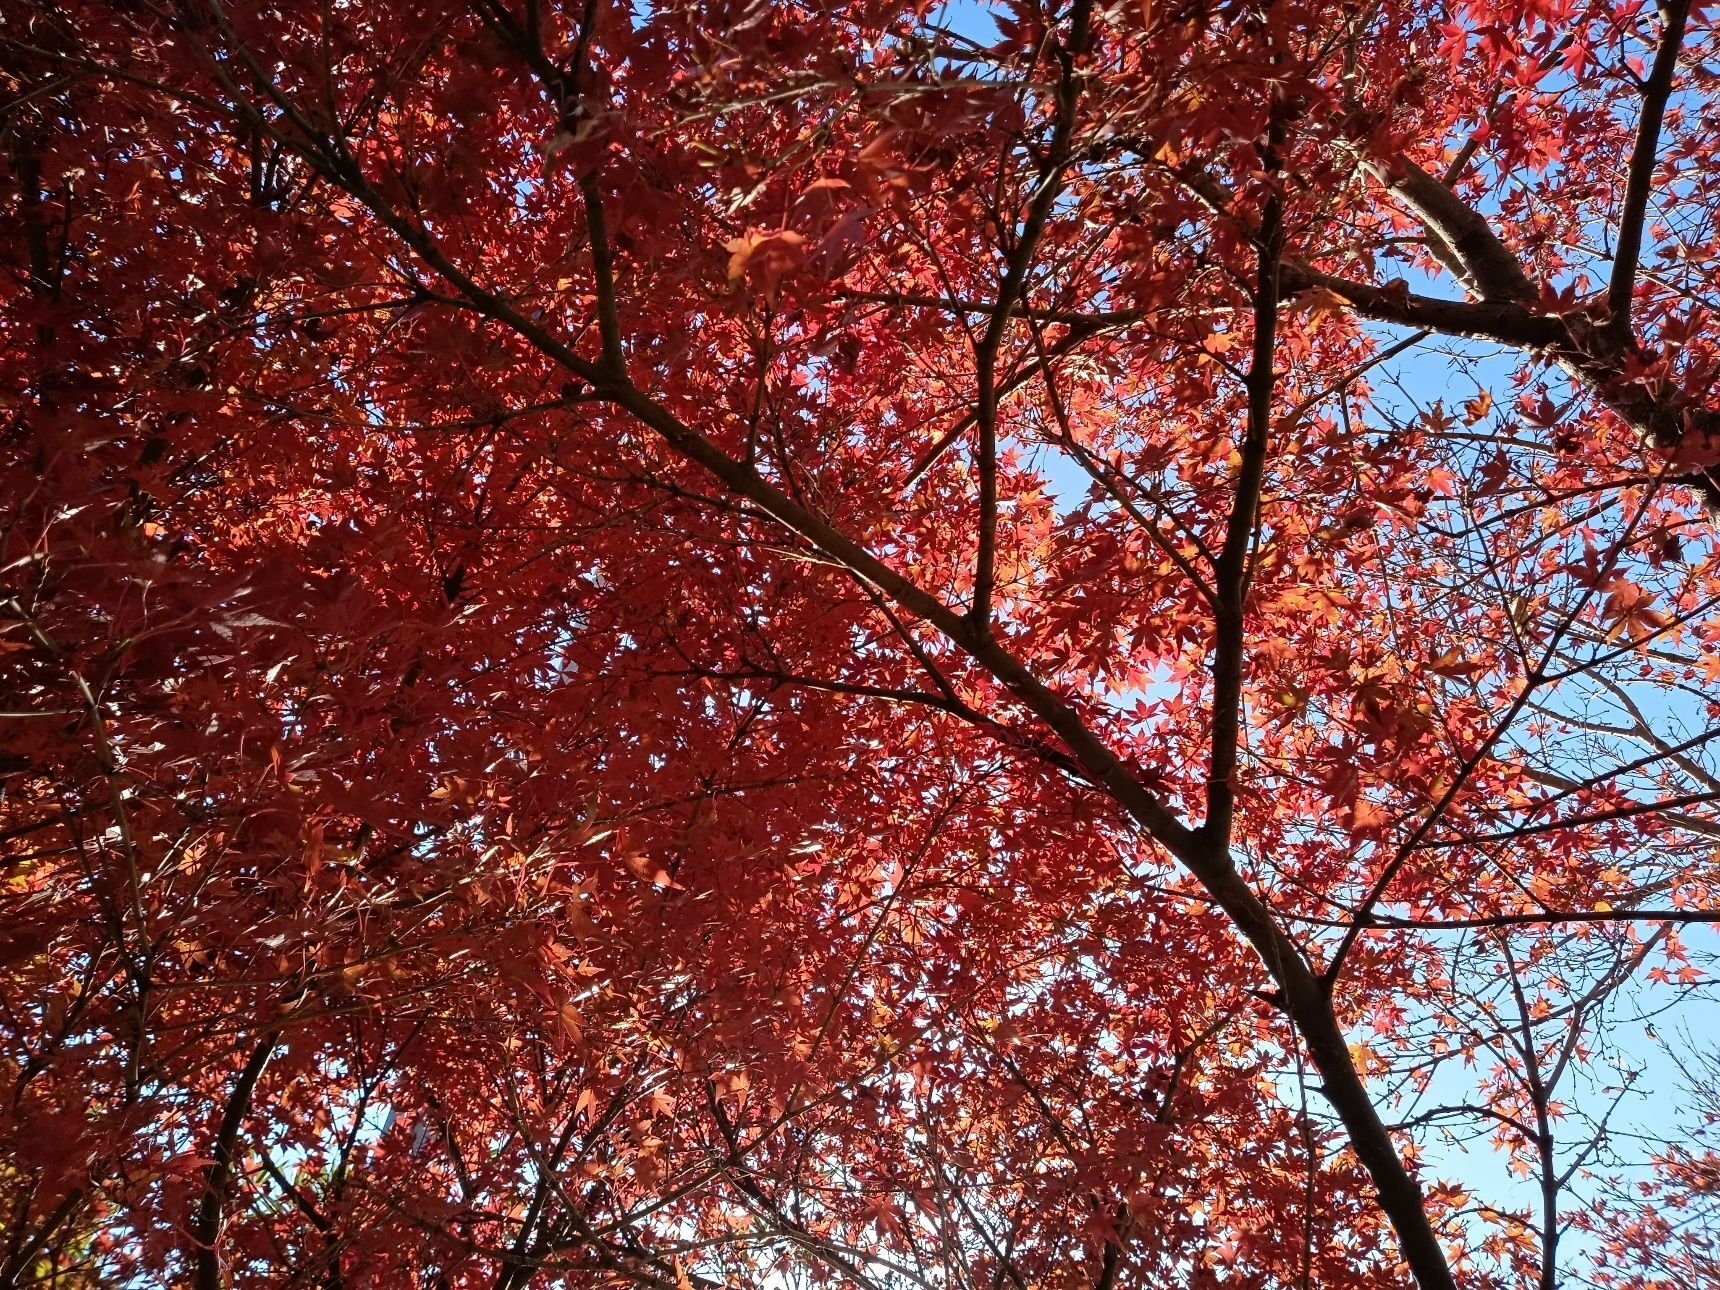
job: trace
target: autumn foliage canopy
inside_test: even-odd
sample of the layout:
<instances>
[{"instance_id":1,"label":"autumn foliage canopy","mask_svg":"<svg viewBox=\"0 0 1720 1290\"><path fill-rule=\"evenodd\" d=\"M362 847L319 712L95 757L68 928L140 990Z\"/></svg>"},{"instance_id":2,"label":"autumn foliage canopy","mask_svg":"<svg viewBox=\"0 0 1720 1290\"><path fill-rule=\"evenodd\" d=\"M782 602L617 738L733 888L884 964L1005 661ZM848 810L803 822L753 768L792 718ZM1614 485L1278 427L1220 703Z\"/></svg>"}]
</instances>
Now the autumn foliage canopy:
<instances>
[{"instance_id":1,"label":"autumn foliage canopy","mask_svg":"<svg viewBox=\"0 0 1720 1290\"><path fill-rule=\"evenodd\" d=\"M0 1285L947 1290L1590 1286L1634 1290L1720 1284L1720 1083L1698 1051L1720 866L1720 400L1720 47L1710 7L1683 0L1011 0L1005 5L737 0L0 1Z\"/></svg>"}]
</instances>

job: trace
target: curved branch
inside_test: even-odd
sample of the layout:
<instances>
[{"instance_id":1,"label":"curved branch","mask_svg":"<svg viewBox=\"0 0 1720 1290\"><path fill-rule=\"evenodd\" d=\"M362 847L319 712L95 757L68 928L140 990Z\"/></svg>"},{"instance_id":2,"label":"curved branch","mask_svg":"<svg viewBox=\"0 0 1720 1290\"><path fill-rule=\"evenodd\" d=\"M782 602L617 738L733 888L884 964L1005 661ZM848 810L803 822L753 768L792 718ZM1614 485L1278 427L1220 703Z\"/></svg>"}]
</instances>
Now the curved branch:
<instances>
[{"instance_id":1,"label":"curved branch","mask_svg":"<svg viewBox=\"0 0 1720 1290\"><path fill-rule=\"evenodd\" d=\"M206 1176L204 1191L192 1223L194 1278L195 1290L222 1290L222 1282L219 1247L227 1190L232 1178L234 1159L243 1122L250 1110L256 1086L278 1043L281 1031L278 1025L265 1031L234 1084L227 1101L214 1145L213 1159Z\"/></svg>"},{"instance_id":2,"label":"curved branch","mask_svg":"<svg viewBox=\"0 0 1720 1290\"><path fill-rule=\"evenodd\" d=\"M1664 29L1645 88L1637 135L1629 167L1607 300L1610 313L1606 331L1617 344L1628 344L1631 337L1632 296L1639 265L1646 212L1657 162L1660 134L1691 7L1690 0L1673 0L1660 8Z\"/></svg>"}]
</instances>

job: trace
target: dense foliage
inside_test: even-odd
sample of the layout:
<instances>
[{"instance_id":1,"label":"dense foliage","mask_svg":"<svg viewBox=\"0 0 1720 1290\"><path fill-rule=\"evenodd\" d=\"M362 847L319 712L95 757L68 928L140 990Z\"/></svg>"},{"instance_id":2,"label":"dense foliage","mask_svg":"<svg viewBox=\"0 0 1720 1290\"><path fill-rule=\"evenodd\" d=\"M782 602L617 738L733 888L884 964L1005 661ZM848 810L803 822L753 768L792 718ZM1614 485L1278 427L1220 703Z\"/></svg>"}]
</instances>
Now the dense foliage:
<instances>
[{"instance_id":1,"label":"dense foliage","mask_svg":"<svg viewBox=\"0 0 1720 1290\"><path fill-rule=\"evenodd\" d=\"M999 7L701 0L0 3L0 478L0 1285L852 1287L926 1290L1715 1285L1717 1156L1667 1106L1715 1084L1677 1036L1702 1020L1720 830L1718 350L1720 42L1702 5L1568 0L1016 0Z\"/></svg>"}]
</instances>

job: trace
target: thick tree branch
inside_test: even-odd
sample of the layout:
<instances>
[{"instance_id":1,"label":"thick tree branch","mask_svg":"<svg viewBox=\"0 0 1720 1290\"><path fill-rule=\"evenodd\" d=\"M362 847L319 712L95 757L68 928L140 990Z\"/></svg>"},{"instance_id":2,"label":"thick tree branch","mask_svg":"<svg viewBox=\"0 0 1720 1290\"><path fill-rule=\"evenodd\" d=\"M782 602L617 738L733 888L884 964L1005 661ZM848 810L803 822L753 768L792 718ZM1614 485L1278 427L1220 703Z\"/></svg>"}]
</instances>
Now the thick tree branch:
<instances>
[{"instance_id":1,"label":"thick tree branch","mask_svg":"<svg viewBox=\"0 0 1720 1290\"><path fill-rule=\"evenodd\" d=\"M1389 162L1367 161L1364 167L1411 208L1432 236L1431 248L1444 265L1481 301L1490 303L1534 301L1539 295L1517 256L1510 251L1482 215L1460 199L1449 187L1401 154Z\"/></svg>"},{"instance_id":2,"label":"thick tree branch","mask_svg":"<svg viewBox=\"0 0 1720 1290\"><path fill-rule=\"evenodd\" d=\"M1369 320L1494 342L1533 353L1559 366L1634 429L1647 447L1673 453L1693 434L1700 440L1720 436L1720 414L1627 376L1632 358L1641 358L1639 349L1620 350L1601 329L1578 314L1566 317L1537 313L1514 300L1451 301L1411 293L1401 281L1382 286L1325 273L1298 261L1286 262L1282 279L1286 295L1309 290L1326 290ZM1720 507L1720 466L1707 466L1671 480L1699 491L1710 510Z\"/></svg>"},{"instance_id":3,"label":"thick tree branch","mask_svg":"<svg viewBox=\"0 0 1720 1290\"><path fill-rule=\"evenodd\" d=\"M1533 313L1516 301L1476 302L1449 300L1412 293L1401 280L1384 285L1361 282L1321 271L1301 261L1289 260L1282 269L1282 287L1286 296L1316 289L1328 291L1350 306L1356 313L1371 320L1493 342L1534 351L1550 350L1568 338L1563 328L1554 317Z\"/></svg>"},{"instance_id":4,"label":"thick tree branch","mask_svg":"<svg viewBox=\"0 0 1720 1290\"><path fill-rule=\"evenodd\" d=\"M1211 735L1206 820L1202 830L1216 845L1228 848L1232 837L1236 773L1242 736L1242 709L1246 638L1245 621L1247 593L1269 446L1275 378L1274 369L1284 233L1280 195L1274 190L1266 200L1258 243L1251 367L1247 379L1247 425L1234 485L1234 500L1214 573L1213 731ZM1280 128L1275 124L1262 162L1271 182L1276 182Z\"/></svg>"},{"instance_id":5,"label":"thick tree branch","mask_svg":"<svg viewBox=\"0 0 1720 1290\"><path fill-rule=\"evenodd\" d=\"M601 193L594 174L581 177L579 184L585 207L595 282L599 329L604 364L625 379L626 357L617 299L613 255Z\"/></svg>"},{"instance_id":6,"label":"thick tree branch","mask_svg":"<svg viewBox=\"0 0 1720 1290\"><path fill-rule=\"evenodd\" d=\"M255 1088L279 1041L280 1028L277 1024L265 1031L236 1080L229 1095L213 1147L211 1164L207 1173L204 1190L192 1223L194 1278L195 1290L223 1290L219 1247L227 1191L233 1174L233 1164L243 1123L250 1110Z\"/></svg>"},{"instance_id":7,"label":"thick tree branch","mask_svg":"<svg viewBox=\"0 0 1720 1290\"><path fill-rule=\"evenodd\" d=\"M1663 30L1651 72L1645 85L1637 135L1629 166L1607 299L1610 315L1605 330L1616 345L1627 346L1632 338L1632 299L1640 259L1644 225L1658 158L1660 134L1667 102L1670 96L1691 6L1690 0L1672 0L1660 8Z\"/></svg>"}]
</instances>

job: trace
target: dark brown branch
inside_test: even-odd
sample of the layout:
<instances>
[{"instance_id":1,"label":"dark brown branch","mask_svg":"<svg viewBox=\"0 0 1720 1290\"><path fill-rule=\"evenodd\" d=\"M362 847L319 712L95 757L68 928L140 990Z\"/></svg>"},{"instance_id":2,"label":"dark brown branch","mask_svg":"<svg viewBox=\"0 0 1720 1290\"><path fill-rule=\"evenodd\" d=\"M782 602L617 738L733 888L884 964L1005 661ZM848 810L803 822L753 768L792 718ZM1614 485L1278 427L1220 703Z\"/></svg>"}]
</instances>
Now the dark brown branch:
<instances>
[{"instance_id":1,"label":"dark brown branch","mask_svg":"<svg viewBox=\"0 0 1720 1290\"><path fill-rule=\"evenodd\" d=\"M989 635L995 578L998 516L997 441L999 396L997 362L1014 310L1024 292L1036 251L1062 187L1063 174L1070 160L1079 93L1077 62L1086 51L1093 0L1076 0L1071 15L1071 31L1067 44L1055 51L1061 67L1056 97L1056 121L1036 191L998 291L988 326L976 352L977 394L975 417L978 429L979 517L978 547L970 617L978 630Z\"/></svg>"},{"instance_id":2,"label":"dark brown branch","mask_svg":"<svg viewBox=\"0 0 1720 1290\"><path fill-rule=\"evenodd\" d=\"M1098 325L1071 325L1068 333L1057 341L1042 358L1020 366L1001 382L999 388L1000 396L1016 389L1041 370L1042 364L1072 351L1077 345L1103 329ZM976 422L976 414L971 410L966 413L917 458L902 485L904 491L912 488Z\"/></svg>"},{"instance_id":3,"label":"dark brown branch","mask_svg":"<svg viewBox=\"0 0 1720 1290\"><path fill-rule=\"evenodd\" d=\"M840 289L835 293L842 299L900 307L929 309L952 314L985 315L993 312L995 305L978 300L910 293ZM1089 331L1102 327L1126 325L1144 320L1153 311L1140 309L1085 312L1052 308L1040 308L1018 304L1011 316L1052 325L1064 325Z\"/></svg>"},{"instance_id":4,"label":"dark brown branch","mask_svg":"<svg viewBox=\"0 0 1720 1290\"><path fill-rule=\"evenodd\" d=\"M594 174L581 177L579 184L585 208L595 282L599 329L604 364L625 379L626 359L616 291L613 256L601 194Z\"/></svg>"},{"instance_id":5,"label":"dark brown branch","mask_svg":"<svg viewBox=\"0 0 1720 1290\"><path fill-rule=\"evenodd\" d=\"M1678 829L1715 841L1720 841L1720 824L1676 811L1663 809L1659 813L1662 819ZM1560 797L1580 791L1593 785L1568 779L1549 772L1527 768L1523 773L1532 781L1560 790Z\"/></svg>"},{"instance_id":6,"label":"dark brown branch","mask_svg":"<svg viewBox=\"0 0 1720 1290\"><path fill-rule=\"evenodd\" d=\"M1560 819L1484 835L1434 839L1421 842L1418 849L1427 850L1498 844L1565 829L1651 815L1665 816L1680 811L1685 807L1720 800L1720 789L1678 796L1661 802L1639 802L1574 818Z\"/></svg>"},{"instance_id":7,"label":"dark brown branch","mask_svg":"<svg viewBox=\"0 0 1720 1290\"><path fill-rule=\"evenodd\" d=\"M774 1223L787 1240L804 1249L854 1284L866 1290L879 1290L878 1283L838 1246L814 1233L793 1218L762 1189L744 1161L745 1153L734 1125L723 1108L714 1085L706 1083L707 1104L727 1150L722 1172L745 1197L750 1206Z\"/></svg>"},{"instance_id":8,"label":"dark brown branch","mask_svg":"<svg viewBox=\"0 0 1720 1290\"><path fill-rule=\"evenodd\" d=\"M1501 929L1510 927L1544 925L1625 923L1662 923L1676 925L1720 925L1720 910L1633 909L1576 911L1562 910L1449 919L1418 920L1376 916L1372 925L1378 928L1396 930L1440 930Z\"/></svg>"},{"instance_id":9,"label":"dark brown branch","mask_svg":"<svg viewBox=\"0 0 1720 1290\"><path fill-rule=\"evenodd\" d=\"M1620 215L1618 238L1607 296L1609 317L1605 330L1616 345L1629 345L1632 335L1632 299L1640 258L1644 224L1658 158L1660 134L1667 102L1670 96L1691 6L1690 0L1672 0L1660 8L1664 28L1651 71L1643 90L1643 102Z\"/></svg>"},{"instance_id":10,"label":"dark brown branch","mask_svg":"<svg viewBox=\"0 0 1720 1290\"><path fill-rule=\"evenodd\" d=\"M265 1031L235 1082L229 1095L215 1141L202 1197L192 1223L194 1276L195 1290L223 1290L219 1248L226 1196L233 1172L233 1164L243 1123L250 1110L255 1088L279 1041L280 1029L277 1025Z\"/></svg>"},{"instance_id":11,"label":"dark brown branch","mask_svg":"<svg viewBox=\"0 0 1720 1290\"><path fill-rule=\"evenodd\" d=\"M0 1267L0 1286L12 1287L20 1284L25 1272L39 1253L85 1201L87 1192L80 1188L73 1188L29 1239L18 1244L8 1259ZM26 1221L26 1215L20 1212L19 1223Z\"/></svg>"},{"instance_id":12,"label":"dark brown branch","mask_svg":"<svg viewBox=\"0 0 1720 1290\"><path fill-rule=\"evenodd\" d=\"M1491 303L1534 301L1538 294L1519 259L1506 247L1484 216L1459 198L1450 187L1401 154L1388 163L1369 162L1366 168L1414 211L1432 236L1430 247L1445 266L1481 301Z\"/></svg>"},{"instance_id":13,"label":"dark brown branch","mask_svg":"<svg viewBox=\"0 0 1720 1290\"><path fill-rule=\"evenodd\" d=\"M1720 414L1694 400L1658 390L1627 376L1634 359L1646 357L1632 337L1605 332L1583 315L1557 316L1532 311L1537 294L1522 265L1481 217L1443 183L1400 156L1390 165L1368 162L1368 169L1408 203L1426 225L1437 257L1480 299L1459 302L1413 294L1402 280L1386 284L1363 283L1321 271L1303 260L1286 259L1281 280L1286 296L1319 288L1330 292L1366 319L1490 341L1526 351L1557 364L1637 433L1647 447L1675 452L1690 435L1720 438ZM1173 172L1217 214L1233 217L1231 194L1218 180L1189 166ZM1697 490L1710 510L1720 510L1720 466L1708 466L1672 481Z\"/></svg>"},{"instance_id":14,"label":"dark brown branch","mask_svg":"<svg viewBox=\"0 0 1720 1290\"><path fill-rule=\"evenodd\" d=\"M1286 296L1317 288L1329 291L1366 319L1488 341L1533 351L1551 350L1569 337L1556 318L1532 313L1518 301L1450 301L1412 293L1401 280L1383 286L1325 273L1299 261L1286 262L1281 281Z\"/></svg>"},{"instance_id":15,"label":"dark brown branch","mask_svg":"<svg viewBox=\"0 0 1720 1290\"><path fill-rule=\"evenodd\" d=\"M1284 237L1280 196L1275 190L1266 199L1259 238L1251 366L1247 378L1247 423L1224 542L1214 572L1214 621L1213 702L1206 820L1202 830L1216 845L1228 848L1232 834L1236 773L1242 736L1242 704L1246 644L1245 621L1246 601L1270 440L1280 288L1279 279ZM1280 127L1275 124L1262 162L1275 183Z\"/></svg>"},{"instance_id":16,"label":"dark brown branch","mask_svg":"<svg viewBox=\"0 0 1720 1290\"><path fill-rule=\"evenodd\" d=\"M1654 389L1641 381L1624 379L1629 355L1638 352L1632 344L1621 348L1591 322L1578 315L1563 318L1534 312L1512 300L1453 301L1413 294L1402 281L1382 286L1328 274L1291 260L1284 266L1283 285L1287 294L1316 289L1328 291L1369 320L1489 341L1530 352L1557 364L1637 433L1646 447L1675 452L1688 436L1720 436L1720 414ZM1710 510L1720 506L1720 467L1708 466L1695 473L1670 480L1698 490Z\"/></svg>"}]
</instances>

